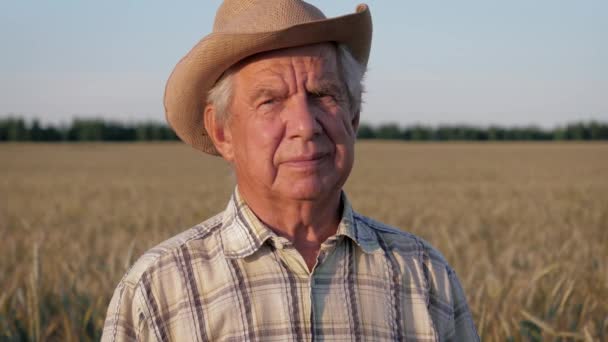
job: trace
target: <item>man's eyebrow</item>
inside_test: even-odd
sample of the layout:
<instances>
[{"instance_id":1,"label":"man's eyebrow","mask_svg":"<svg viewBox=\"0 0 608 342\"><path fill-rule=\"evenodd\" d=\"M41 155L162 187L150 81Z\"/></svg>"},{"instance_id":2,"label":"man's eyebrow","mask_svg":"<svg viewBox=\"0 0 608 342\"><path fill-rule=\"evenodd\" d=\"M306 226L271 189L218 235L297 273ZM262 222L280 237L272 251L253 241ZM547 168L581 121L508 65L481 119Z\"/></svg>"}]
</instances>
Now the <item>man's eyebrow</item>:
<instances>
[{"instance_id":1,"label":"man's eyebrow","mask_svg":"<svg viewBox=\"0 0 608 342\"><path fill-rule=\"evenodd\" d=\"M258 84L249 92L248 96L251 101L255 101L255 100L265 96L276 96L282 93L281 87L276 84Z\"/></svg>"},{"instance_id":2,"label":"man's eyebrow","mask_svg":"<svg viewBox=\"0 0 608 342\"><path fill-rule=\"evenodd\" d=\"M322 79L318 81L311 84L309 91L314 92L325 92L340 93L344 91L343 84L339 80L331 79Z\"/></svg>"}]
</instances>

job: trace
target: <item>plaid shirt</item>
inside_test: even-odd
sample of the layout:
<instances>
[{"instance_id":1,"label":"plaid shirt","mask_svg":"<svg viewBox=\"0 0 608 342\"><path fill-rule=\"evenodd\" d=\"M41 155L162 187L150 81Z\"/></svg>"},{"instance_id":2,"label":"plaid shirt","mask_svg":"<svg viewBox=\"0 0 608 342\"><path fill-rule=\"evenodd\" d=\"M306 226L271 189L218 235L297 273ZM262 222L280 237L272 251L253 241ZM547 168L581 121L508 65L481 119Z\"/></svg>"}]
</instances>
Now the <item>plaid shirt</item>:
<instances>
[{"instance_id":1,"label":"plaid shirt","mask_svg":"<svg viewBox=\"0 0 608 342\"><path fill-rule=\"evenodd\" d=\"M462 289L456 275L439 252L418 237L387 226L354 212L343 194L343 215L336 234L323 243L314 269L310 273L303 259L290 241L275 234L256 217L235 191L224 212L151 249L136 262L120 282L109 305L102 341L300 341L311 340L352 341L405 340L428 341L479 341Z\"/></svg>"}]
</instances>

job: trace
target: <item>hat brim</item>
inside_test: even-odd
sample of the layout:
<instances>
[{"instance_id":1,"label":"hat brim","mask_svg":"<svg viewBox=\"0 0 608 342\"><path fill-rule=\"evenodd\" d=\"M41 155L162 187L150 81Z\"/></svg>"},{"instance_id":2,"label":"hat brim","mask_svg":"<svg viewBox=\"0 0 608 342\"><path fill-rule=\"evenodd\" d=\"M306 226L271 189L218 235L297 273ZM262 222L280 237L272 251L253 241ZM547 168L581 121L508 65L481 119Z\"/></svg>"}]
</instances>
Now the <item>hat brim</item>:
<instances>
[{"instance_id":1,"label":"hat brim","mask_svg":"<svg viewBox=\"0 0 608 342\"><path fill-rule=\"evenodd\" d=\"M166 119L181 140L195 148L213 155L219 155L204 127L203 114L207 99L207 94L225 70L243 59L261 52L324 42L335 42L345 44L357 60L363 65L367 65L371 46L372 28L371 14L367 5L359 5L356 12L352 14L295 25L278 31L245 34L213 33L207 36L194 46L188 54L179 61L169 78L166 85L164 99Z\"/></svg>"}]
</instances>

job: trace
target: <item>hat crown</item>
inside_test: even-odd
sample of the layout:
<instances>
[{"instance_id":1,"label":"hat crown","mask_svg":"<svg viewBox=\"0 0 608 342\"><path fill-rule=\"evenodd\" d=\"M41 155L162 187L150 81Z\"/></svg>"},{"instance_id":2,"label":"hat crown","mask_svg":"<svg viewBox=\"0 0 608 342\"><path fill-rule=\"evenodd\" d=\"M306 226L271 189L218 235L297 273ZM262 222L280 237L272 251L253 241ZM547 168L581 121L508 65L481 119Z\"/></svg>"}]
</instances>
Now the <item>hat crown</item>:
<instances>
[{"instance_id":1,"label":"hat crown","mask_svg":"<svg viewBox=\"0 0 608 342\"><path fill-rule=\"evenodd\" d=\"M289 27L295 25L313 21L326 19L325 15L316 7L301 0L225 0L217 11L213 28L213 33L254 33L274 31Z\"/></svg>"}]
</instances>

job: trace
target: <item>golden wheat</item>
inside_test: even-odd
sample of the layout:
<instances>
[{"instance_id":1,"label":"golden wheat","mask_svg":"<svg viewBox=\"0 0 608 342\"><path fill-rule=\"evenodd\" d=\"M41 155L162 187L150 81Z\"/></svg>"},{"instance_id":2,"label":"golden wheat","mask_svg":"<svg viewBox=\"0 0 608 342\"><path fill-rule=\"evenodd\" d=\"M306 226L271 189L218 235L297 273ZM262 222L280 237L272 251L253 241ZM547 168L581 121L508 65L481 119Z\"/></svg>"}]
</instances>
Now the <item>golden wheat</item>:
<instances>
[{"instance_id":1,"label":"golden wheat","mask_svg":"<svg viewBox=\"0 0 608 342\"><path fill-rule=\"evenodd\" d=\"M487 341L552 339L577 341L608 339L608 144L531 144L434 144L358 142L356 164L346 190L356 210L423 237L442 251L462 279L480 335ZM0 340L98 340L111 293L128 266L146 249L222 210L234 185L229 168L219 159L201 154L182 144L2 144L0 150Z\"/></svg>"}]
</instances>

